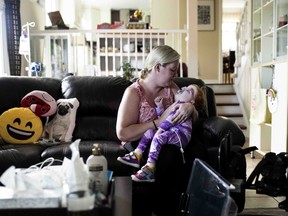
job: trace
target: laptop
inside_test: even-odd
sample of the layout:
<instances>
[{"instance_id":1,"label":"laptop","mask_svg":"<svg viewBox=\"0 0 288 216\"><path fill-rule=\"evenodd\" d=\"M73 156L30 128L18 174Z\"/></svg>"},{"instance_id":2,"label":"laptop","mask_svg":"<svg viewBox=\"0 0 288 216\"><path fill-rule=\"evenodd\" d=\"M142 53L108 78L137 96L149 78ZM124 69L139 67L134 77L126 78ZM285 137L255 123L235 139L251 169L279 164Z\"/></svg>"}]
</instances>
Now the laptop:
<instances>
[{"instance_id":1,"label":"laptop","mask_svg":"<svg viewBox=\"0 0 288 216\"><path fill-rule=\"evenodd\" d=\"M69 27L65 24L61 15L59 11L55 11L53 12L49 12L48 15L50 20L52 24L52 26L45 26L45 29L69 29Z\"/></svg>"},{"instance_id":2,"label":"laptop","mask_svg":"<svg viewBox=\"0 0 288 216\"><path fill-rule=\"evenodd\" d=\"M205 162L200 160L196 158L194 161L192 171L187 188L186 193L182 194L180 205L178 213L179 216L229 216L236 216L238 208L234 201L230 196L230 190L235 187L227 181L218 173Z\"/></svg>"}]
</instances>

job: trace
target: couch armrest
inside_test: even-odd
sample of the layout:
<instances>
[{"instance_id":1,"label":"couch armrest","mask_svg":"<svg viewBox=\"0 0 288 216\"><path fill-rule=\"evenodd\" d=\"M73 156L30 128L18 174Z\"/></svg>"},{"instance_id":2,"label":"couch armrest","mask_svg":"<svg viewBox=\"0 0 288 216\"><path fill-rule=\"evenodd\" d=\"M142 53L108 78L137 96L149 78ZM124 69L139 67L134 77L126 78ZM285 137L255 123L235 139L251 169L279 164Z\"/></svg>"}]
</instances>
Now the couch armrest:
<instances>
[{"instance_id":1,"label":"couch armrest","mask_svg":"<svg viewBox=\"0 0 288 216\"><path fill-rule=\"evenodd\" d=\"M207 147L219 147L221 141L224 137L229 131L232 133L232 145L237 145L243 147L243 146L245 142L245 137L242 130L241 129L234 121L228 118L219 116L215 116L205 119L202 123L198 131L200 134L201 139L206 146Z\"/></svg>"},{"instance_id":2,"label":"couch armrest","mask_svg":"<svg viewBox=\"0 0 288 216\"><path fill-rule=\"evenodd\" d=\"M219 172L219 148L226 135L230 132L231 136L230 135L231 143L231 151L238 151L242 148L245 143L245 137L241 129L234 121L230 119L225 117L216 116L205 119L201 119L196 128L193 132L194 137L196 136L199 141L204 147L205 151L201 150L202 152L206 152L204 160L213 168ZM198 144L197 151L198 151L199 146ZM228 160L227 163L231 163ZM246 168L244 171L246 172Z\"/></svg>"}]
</instances>

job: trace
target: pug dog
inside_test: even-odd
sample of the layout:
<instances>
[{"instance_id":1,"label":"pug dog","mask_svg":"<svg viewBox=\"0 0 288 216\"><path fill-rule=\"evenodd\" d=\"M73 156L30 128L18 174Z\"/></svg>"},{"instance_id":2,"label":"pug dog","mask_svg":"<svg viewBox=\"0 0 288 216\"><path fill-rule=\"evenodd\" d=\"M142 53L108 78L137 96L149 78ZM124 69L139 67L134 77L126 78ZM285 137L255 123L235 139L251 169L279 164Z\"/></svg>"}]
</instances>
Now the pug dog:
<instances>
[{"instance_id":1,"label":"pug dog","mask_svg":"<svg viewBox=\"0 0 288 216\"><path fill-rule=\"evenodd\" d=\"M51 142L55 141L59 141L62 143L72 142L72 135L75 127L76 117L76 113L79 106L79 102L77 98L71 98L69 99L61 99L57 100L57 109L56 114L52 120L46 124L44 131L45 131L45 134L48 134L48 140Z\"/></svg>"}]
</instances>

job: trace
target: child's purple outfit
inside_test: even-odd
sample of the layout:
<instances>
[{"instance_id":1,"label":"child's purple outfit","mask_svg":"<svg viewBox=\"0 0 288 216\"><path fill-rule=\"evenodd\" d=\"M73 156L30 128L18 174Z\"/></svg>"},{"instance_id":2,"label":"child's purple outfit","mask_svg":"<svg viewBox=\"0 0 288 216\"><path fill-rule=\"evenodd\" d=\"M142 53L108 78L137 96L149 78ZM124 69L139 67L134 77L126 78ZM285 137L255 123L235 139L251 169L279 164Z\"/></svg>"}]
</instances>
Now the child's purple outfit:
<instances>
[{"instance_id":1,"label":"child's purple outfit","mask_svg":"<svg viewBox=\"0 0 288 216\"><path fill-rule=\"evenodd\" d=\"M156 136L156 129L151 129L146 131L141 139L137 148L144 152L149 143L151 142L151 144L147 162L156 163L159 153L161 149L164 144L171 144L175 145L179 147L183 154L183 149L187 146L191 138L192 126L192 117L190 117L184 122L182 124L174 125L171 123L171 119L175 112L172 112L164 122L158 127L164 131ZM156 110L159 117L164 110L165 109L158 108L157 106Z\"/></svg>"}]
</instances>

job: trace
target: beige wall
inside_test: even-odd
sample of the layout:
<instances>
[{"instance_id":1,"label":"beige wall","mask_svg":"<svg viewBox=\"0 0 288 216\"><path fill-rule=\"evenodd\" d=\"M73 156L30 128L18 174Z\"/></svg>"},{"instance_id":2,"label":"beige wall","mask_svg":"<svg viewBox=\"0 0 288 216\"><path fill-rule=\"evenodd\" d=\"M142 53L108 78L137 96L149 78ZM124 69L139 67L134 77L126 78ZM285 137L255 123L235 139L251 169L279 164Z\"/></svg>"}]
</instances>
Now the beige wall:
<instances>
[{"instance_id":1,"label":"beige wall","mask_svg":"<svg viewBox=\"0 0 288 216\"><path fill-rule=\"evenodd\" d=\"M222 0L214 0L214 10L215 18L214 16L215 27L215 31L198 31L198 78L202 79L206 82L218 82L220 73L219 72L223 66L219 64L221 64L222 60L221 54L222 50L221 38L222 26ZM186 0L153 0L152 3L152 26L156 28L170 29L177 28L185 28L187 20L186 19L187 15L186 10ZM183 55L183 61L186 62L187 61ZM165 10L162 10L163 5L165 5Z\"/></svg>"},{"instance_id":2,"label":"beige wall","mask_svg":"<svg viewBox=\"0 0 288 216\"><path fill-rule=\"evenodd\" d=\"M20 9L21 17L21 21L22 25L27 23L28 22L35 22L35 27L32 29L35 30L44 30L45 24L45 9L35 2L29 1L21 1Z\"/></svg>"},{"instance_id":3,"label":"beige wall","mask_svg":"<svg viewBox=\"0 0 288 216\"><path fill-rule=\"evenodd\" d=\"M222 30L222 17L219 11L223 10L222 9L222 0L214 0L214 6L215 20L214 18L215 26L215 31L198 31L198 54L199 63L198 72L199 78L205 80L209 80L209 82L217 82L219 73L219 64L221 60L221 52L222 47L221 42L221 38L220 38Z\"/></svg>"},{"instance_id":4,"label":"beige wall","mask_svg":"<svg viewBox=\"0 0 288 216\"><path fill-rule=\"evenodd\" d=\"M180 0L179 11L179 27L180 29L184 29L187 28L187 23L185 22L187 22L186 18L187 14L187 9L186 9L187 7L186 0ZM187 62L186 55L183 55L182 57L182 61L186 63ZM183 45L182 50L186 50L186 44L183 43ZM182 41L185 41L185 37L183 35Z\"/></svg>"},{"instance_id":5,"label":"beige wall","mask_svg":"<svg viewBox=\"0 0 288 216\"><path fill-rule=\"evenodd\" d=\"M152 0L151 5L152 5L151 10L151 24L153 28L170 29L180 28L179 27L179 0Z\"/></svg>"}]
</instances>

